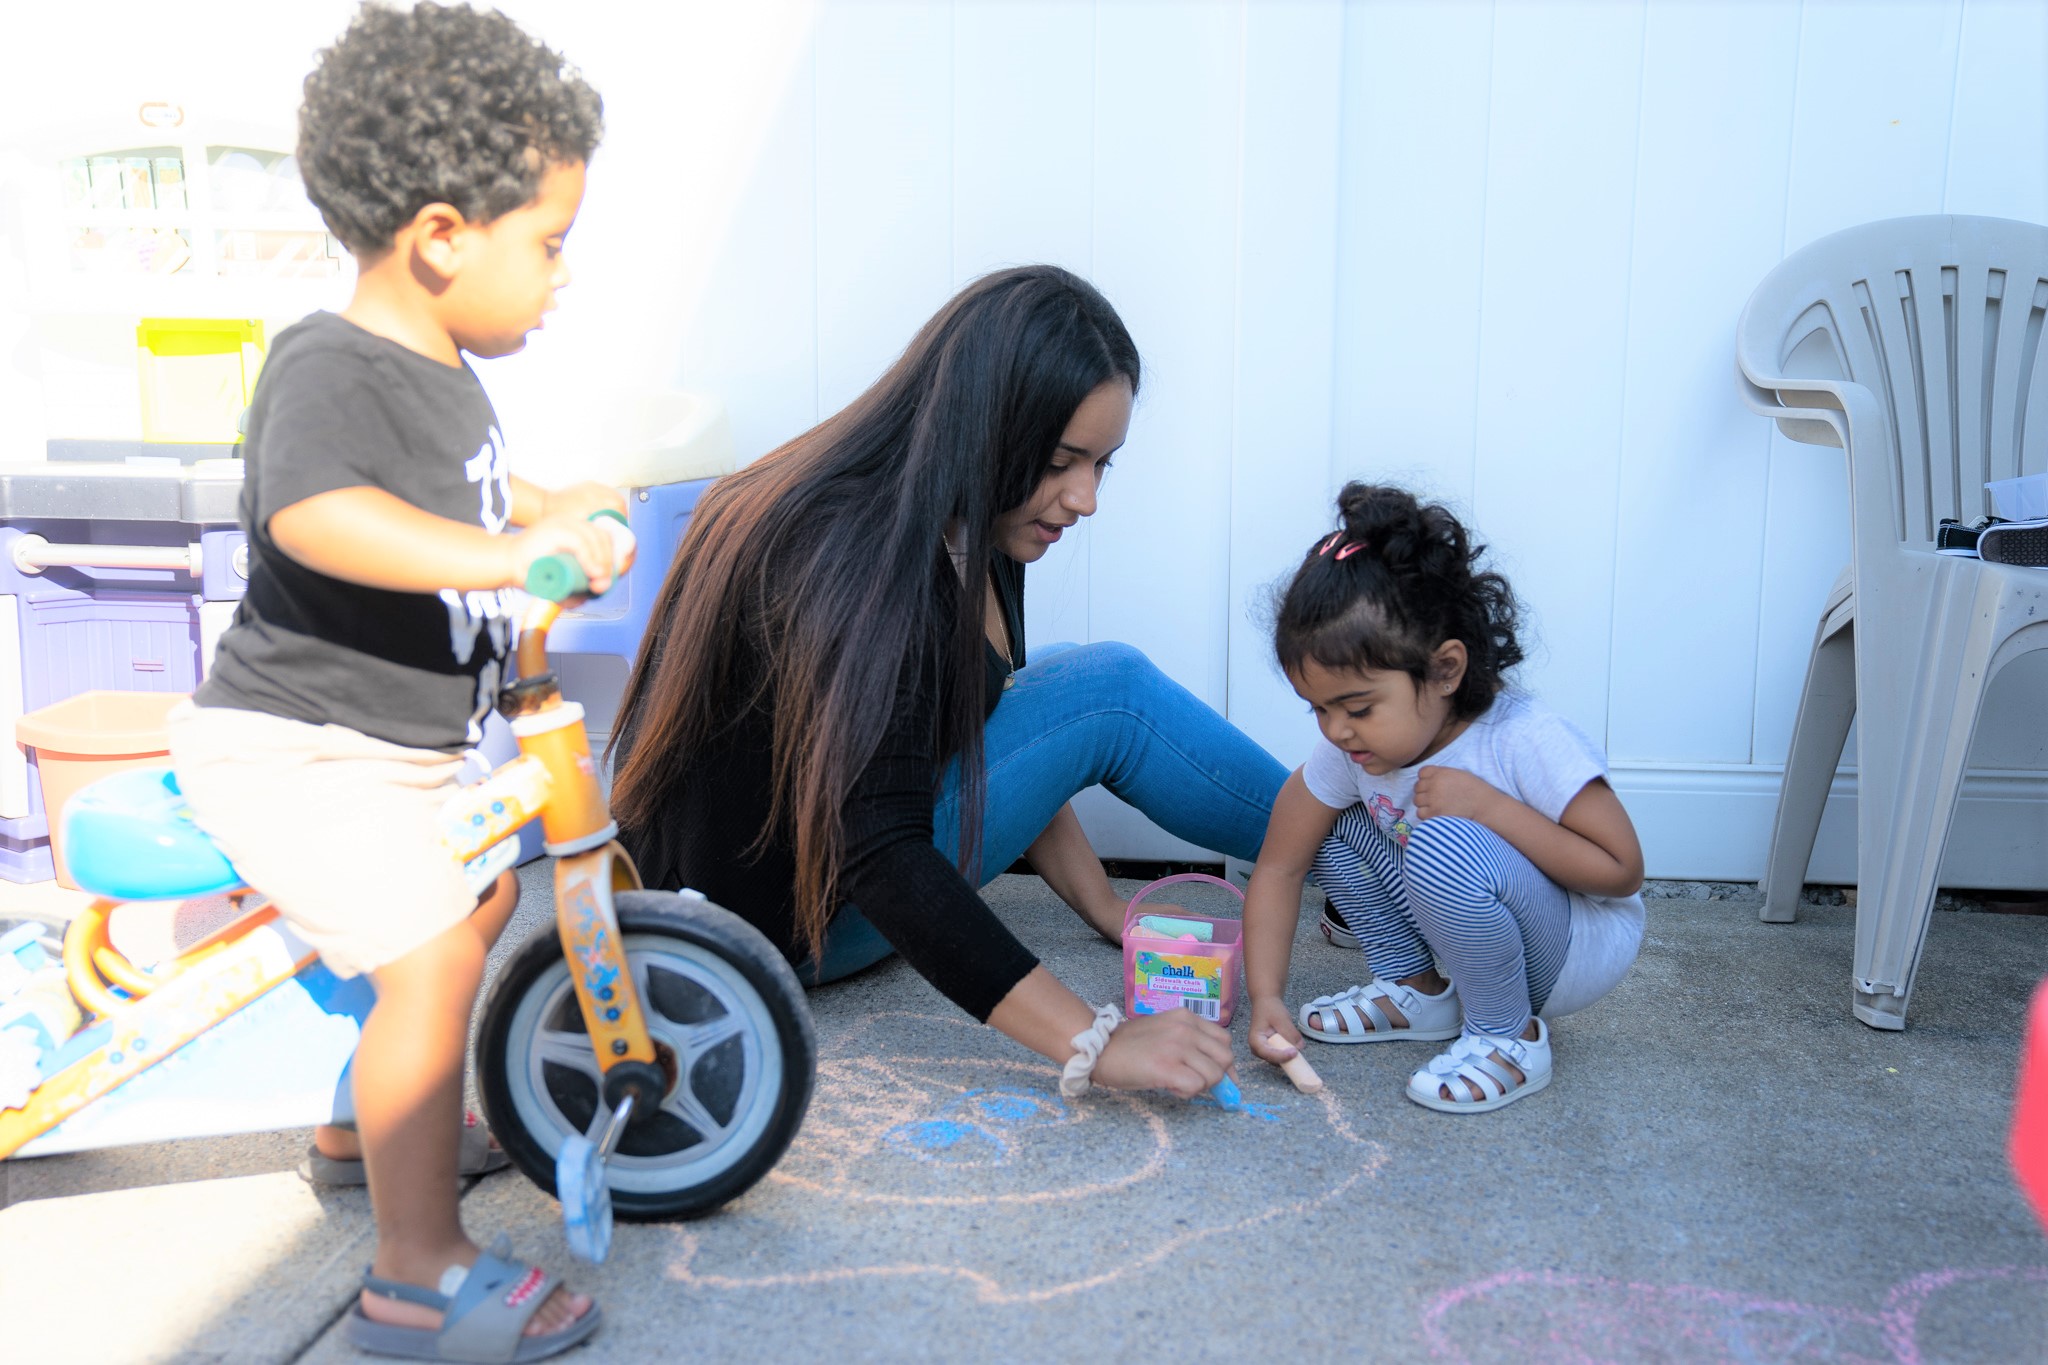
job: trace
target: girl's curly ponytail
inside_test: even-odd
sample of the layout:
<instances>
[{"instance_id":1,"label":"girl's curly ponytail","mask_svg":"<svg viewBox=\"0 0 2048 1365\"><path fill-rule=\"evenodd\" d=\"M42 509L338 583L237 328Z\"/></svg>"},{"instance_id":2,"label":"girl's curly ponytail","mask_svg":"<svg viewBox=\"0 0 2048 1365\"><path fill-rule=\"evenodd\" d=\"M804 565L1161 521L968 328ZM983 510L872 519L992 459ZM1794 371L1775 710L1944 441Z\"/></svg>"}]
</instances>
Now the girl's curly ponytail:
<instances>
[{"instance_id":1,"label":"girl's curly ponytail","mask_svg":"<svg viewBox=\"0 0 2048 1365\"><path fill-rule=\"evenodd\" d=\"M1309 659L1328 669L1406 671L1419 685L1427 682L1438 647L1453 638L1464 643L1469 663L1452 701L1454 714L1463 719L1483 713L1498 695L1505 673L1525 657L1517 638L1519 607L1505 577L1478 566L1485 547L1474 543L1464 525L1442 504L1422 503L1403 488L1354 482L1346 485L1336 499L1342 527L1311 546L1288 586L1280 593L1275 616L1275 652L1282 669L1293 675Z\"/></svg>"}]
</instances>

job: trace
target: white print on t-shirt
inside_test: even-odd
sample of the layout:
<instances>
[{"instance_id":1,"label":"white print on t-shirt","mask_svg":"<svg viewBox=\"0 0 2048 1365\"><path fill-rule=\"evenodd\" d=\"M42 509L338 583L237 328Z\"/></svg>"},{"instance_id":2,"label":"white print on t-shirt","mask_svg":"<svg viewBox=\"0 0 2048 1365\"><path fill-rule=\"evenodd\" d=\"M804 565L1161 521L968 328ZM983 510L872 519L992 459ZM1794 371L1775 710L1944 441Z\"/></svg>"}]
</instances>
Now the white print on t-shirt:
<instances>
[{"instance_id":1,"label":"white print on t-shirt","mask_svg":"<svg viewBox=\"0 0 2048 1365\"><path fill-rule=\"evenodd\" d=\"M511 499L509 456L505 453L503 436L495 425L491 425L478 452L465 463L464 470L470 482L479 485L480 501L480 524L491 533L503 532L508 525Z\"/></svg>"},{"instance_id":2,"label":"white print on t-shirt","mask_svg":"<svg viewBox=\"0 0 2048 1365\"><path fill-rule=\"evenodd\" d=\"M501 659L511 646L513 606L509 589L458 591L444 588L438 595L448 611L451 653L458 665L467 665L474 655L478 639L488 630L492 659ZM502 667L494 662L479 670L475 703L469 723L469 742L473 745L482 741L482 722L495 702Z\"/></svg>"},{"instance_id":3,"label":"white print on t-shirt","mask_svg":"<svg viewBox=\"0 0 2048 1365\"><path fill-rule=\"evenodd\" d=\"M445 589L438 594L448 611L451 653L458 665L467 665L474 656L478 638L488 629L492 658L501 658L510 649L512 604L506 589L460 591ZM511 500L510 464L501 430L492 423L478 452L464 464L468 480L479 487L479 524L494 535L508 529ZM479 670L476 700L469 723L469 743L482 742L482 721L495 701L501 669L496 664Z\"/></svg>"},{"instance_id":4,"label":"white print on t-shirt","mask_svg":"<svg viewBox=\"0 0 2048 1365\"><path fill-rule=\"evenodd\" d=\"M438 595L448 610L450 633L450 648L456 664L466 666L474 656L477 639L488 627L493 655L502 654L510 646L512 606L504 589L459 591L444 588Z\"/></svg>"}]
</instances>

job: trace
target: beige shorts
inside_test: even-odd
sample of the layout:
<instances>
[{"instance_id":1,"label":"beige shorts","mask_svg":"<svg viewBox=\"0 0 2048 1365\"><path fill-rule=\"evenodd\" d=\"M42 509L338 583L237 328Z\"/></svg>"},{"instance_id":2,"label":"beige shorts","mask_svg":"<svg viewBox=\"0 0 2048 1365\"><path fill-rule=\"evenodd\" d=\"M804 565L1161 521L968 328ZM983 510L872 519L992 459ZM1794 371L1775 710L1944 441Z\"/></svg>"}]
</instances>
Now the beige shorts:
<instances>
[{"instance_id":1,"label":"beige shorts","mask_svg":"<svg viewBox=\"0 0 2048 1365\"><path fill-rule=\"evenodd\" d=\"M459 864L439 841L437 814L459 786L460 756L397 746L336 724L317 725L247 710L195 706L188 701L171 711L168 728L172 766L199 825L215 840L249 884L276 904L282 917L343 977L366 973L397 960L466 918L478 905Z\"/></svg>"}]
</instances>

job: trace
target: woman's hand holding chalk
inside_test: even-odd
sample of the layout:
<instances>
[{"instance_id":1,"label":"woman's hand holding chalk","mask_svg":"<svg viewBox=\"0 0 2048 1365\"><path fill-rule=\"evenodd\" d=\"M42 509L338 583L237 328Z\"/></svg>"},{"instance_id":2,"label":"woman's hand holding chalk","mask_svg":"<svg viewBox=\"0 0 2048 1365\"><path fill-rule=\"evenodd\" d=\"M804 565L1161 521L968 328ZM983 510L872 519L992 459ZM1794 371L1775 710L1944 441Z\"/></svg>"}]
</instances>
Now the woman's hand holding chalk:
<instances>
[{"instance_id":1,"label":"woman's hand holding chalk","mask_svg":"<svg viewBox=\"0 0 2048 1365\"><path fill-rule=\"evenodd\" d=\"M1295 1048L1290 1056L1278 1063L1290 1081L1300 1093L1312 1095L1318 1093L1323 1087L1322 1080L1299 1049ZM1268 1036L1266 1041L1269 1048L1290 1047L1284 1039L1275 1034Z\"/></svg>"}]
</instances>

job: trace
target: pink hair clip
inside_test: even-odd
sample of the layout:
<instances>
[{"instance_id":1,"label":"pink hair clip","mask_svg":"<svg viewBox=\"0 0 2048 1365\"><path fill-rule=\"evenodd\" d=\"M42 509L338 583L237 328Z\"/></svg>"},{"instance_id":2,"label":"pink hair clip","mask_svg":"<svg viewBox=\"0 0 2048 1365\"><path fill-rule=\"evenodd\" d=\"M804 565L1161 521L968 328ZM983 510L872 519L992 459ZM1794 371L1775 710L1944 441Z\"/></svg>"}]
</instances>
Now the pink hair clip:
<instances>
[{"instance_id":1,"label":"pink hair clip","mask_svg":"<svg viewBox=\"0 0 2048 1365\"><path fill-rule=\"evenodd\" d=\"M1366 543L1362 541L1348 543L1338 550L1333 559L1340 562L1355 553L1366 548Z\"/></svg>"},{"instance_id":2,"label":"pink hair clip","mask_svg":"<svg viewBox=\"0 0 2048 1365\"><path fill-rule=\"evenodd\" d=\"M1344 532L1340 530L1331 535L1319 548L1318 555L1327 555L1342 537Z\"/></svg>"}]
</instances>

